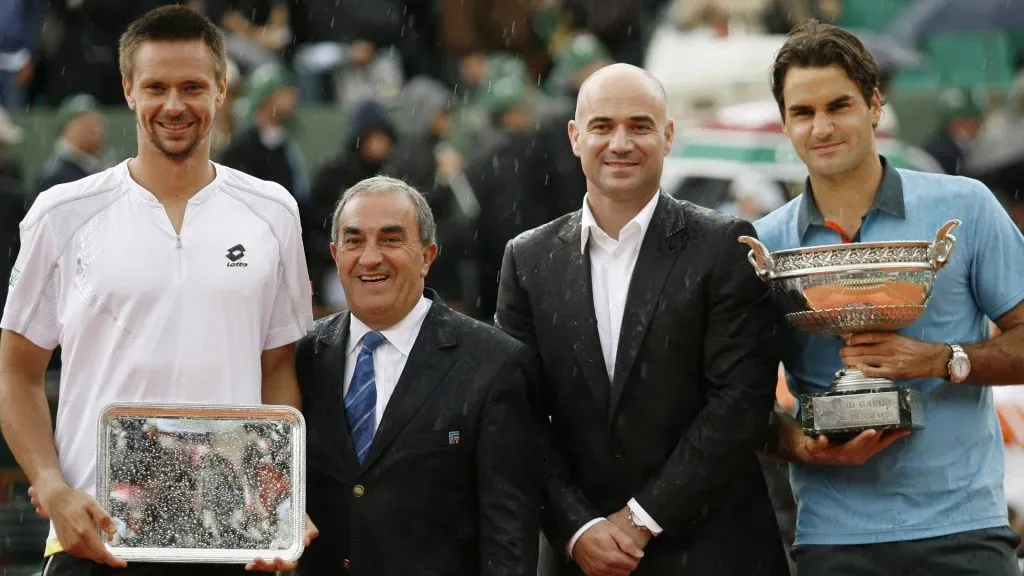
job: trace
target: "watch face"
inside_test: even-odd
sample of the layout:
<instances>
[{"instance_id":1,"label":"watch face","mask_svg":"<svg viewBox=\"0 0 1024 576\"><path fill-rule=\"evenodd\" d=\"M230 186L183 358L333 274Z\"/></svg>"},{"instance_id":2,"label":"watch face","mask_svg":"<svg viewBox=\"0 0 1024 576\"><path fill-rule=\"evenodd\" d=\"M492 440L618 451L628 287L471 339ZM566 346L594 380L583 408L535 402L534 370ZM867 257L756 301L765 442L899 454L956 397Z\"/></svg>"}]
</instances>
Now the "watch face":
<instances>
[{"instance_id":1,"label":"watch face","mask_svg":"<svg viewBox=\"0 0 1024 576\"><path fill-rule=\"evenodd\" d=\"M967 360L962 358L958 358L953 360L950 371L952 376L957 379L963 379L967 377L970 368Z\"/></svg>"}]
</instances>

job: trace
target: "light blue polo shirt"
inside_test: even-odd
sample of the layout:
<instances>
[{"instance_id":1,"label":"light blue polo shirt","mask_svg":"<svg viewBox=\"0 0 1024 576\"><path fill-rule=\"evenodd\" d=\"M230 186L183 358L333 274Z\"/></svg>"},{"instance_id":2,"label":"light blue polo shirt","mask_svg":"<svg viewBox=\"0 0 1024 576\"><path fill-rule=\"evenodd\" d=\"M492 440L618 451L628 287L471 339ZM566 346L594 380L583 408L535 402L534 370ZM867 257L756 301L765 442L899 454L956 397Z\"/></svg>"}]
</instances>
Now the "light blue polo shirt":
<instances>
[{"instance_id":1,"label":"light blue polo shirt","mask_svg":"<svg viewBox=\"0 0 1024 576\"><path fill-rule=\"evenodd\" d=\"M796 545L844 545L920 539L1007 525L1007 508L1003 491L1004 472L1003 445L990 388L935 379L917 379L898 383L918 389L924 397L925 427L896 442L861 466L791 465L791 481L798 504ZM924 341L948 343L975 343L988 337L986 318L996 319L1024 301L1024 238L989 190L982 183L968 178L893 169L883 158L884 177L873 206L862 222L859 241L933 240L941 225L952 218L963 222L953 233L958 240L949 262L937 275L925 314L900 334ZM839 339L799 332L786 325L783 329L782 354L790 390L795 394L826 391L841 365ZM838 232L826 227L807 184L808 191L754 224L760 240L772 251L841 242Z\"/></svg>"}]
</instances>

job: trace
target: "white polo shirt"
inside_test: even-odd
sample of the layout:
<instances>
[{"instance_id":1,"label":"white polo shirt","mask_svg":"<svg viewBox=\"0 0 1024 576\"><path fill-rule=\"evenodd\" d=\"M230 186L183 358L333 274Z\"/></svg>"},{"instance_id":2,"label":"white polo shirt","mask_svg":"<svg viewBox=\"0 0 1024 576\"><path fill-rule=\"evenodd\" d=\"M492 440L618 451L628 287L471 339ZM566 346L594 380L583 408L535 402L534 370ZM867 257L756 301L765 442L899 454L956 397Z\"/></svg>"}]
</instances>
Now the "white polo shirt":
<instances>
[{"instance_id":1,"label":"white polo shirt","mask_svg":"<svg viewBox=\"0 0 1024 576\"><path fill-rule=\"evenodd\" d=\"M21 245L0 327L21 334L43 348L63 347L55 441L63 475L71 486L94 495L97 417L109 402L124 401L261 404L261 352L295 342L312 328L311 291L302 243L297 203L284 188L215 163L216 179L188 201L180 236L176 234L161 203L129 176L126 160L112 169L40 193L21 225Z\"/></svg>"}]
</instances>

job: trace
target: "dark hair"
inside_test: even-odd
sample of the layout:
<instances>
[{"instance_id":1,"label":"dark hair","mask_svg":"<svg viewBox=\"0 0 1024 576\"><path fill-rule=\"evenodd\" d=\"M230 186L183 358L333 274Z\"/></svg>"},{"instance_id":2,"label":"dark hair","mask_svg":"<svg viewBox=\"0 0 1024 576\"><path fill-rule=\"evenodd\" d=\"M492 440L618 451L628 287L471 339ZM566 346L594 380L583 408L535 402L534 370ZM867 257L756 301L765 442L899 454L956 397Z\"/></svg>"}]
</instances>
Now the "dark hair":
<instances>
[{"instance_id":1,"label":"dark hair","mask_svg":"<svg viewBox=\"0 0 1024 576\"><path fill-rule=\"evenodd\" d=\"M777 54L772 68L771 81L771 88L784 122L785 118L785 106L783 92L783 87L786 75L791 67L821 68L836 65L842 68L850 79L858 86L865 100L869 105L875 89L880 89L880 78L877 63L862 43L853 33L831 24L819 22L813 19L807 19L793 28Z\"/></svg>"},{"instance_id":2,"label":"dark hair","mask_svg":"<svg viewBox=\"0 0 1024 576\"><path fill-rule=\"evenodd\" d=\"M121 76L128 79L132 77L134 58L143 43L149 41L184 41L201 40L209 47L213 55L215 77L218 82L225 78L227 68L224 35L218 27L205 16L189 8L178 5L168 5L150 11L131 23L119 39L119 65Z\"/></svg>"}]
</instances>

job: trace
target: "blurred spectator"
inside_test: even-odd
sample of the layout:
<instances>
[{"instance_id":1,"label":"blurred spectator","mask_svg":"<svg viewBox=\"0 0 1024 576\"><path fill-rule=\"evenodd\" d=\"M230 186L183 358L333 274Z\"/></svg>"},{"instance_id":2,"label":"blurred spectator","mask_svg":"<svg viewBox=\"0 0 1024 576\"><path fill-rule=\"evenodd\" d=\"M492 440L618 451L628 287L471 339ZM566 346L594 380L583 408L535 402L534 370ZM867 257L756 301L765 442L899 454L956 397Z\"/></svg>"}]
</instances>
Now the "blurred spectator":
<instances>
[{"instance_id":1,"label":"blurred spectator","mask_svg":"<svg viewBox=\"0 0 1024 576\"><path fill-rule=\"evenodd\" d=\"M25 104L25 91L34 73L34 67L39 56L37 49L45 0L1 0L0 5L0 106L13 110L22 109Z\"/></svg>"},{"instance_id":2,"label":"blurred spectator","mask_svg":"<svg viewBox=\"0 0 1024 576\"><path fill-rule=\"evenodd\" d=\"M533 29L534 0L440 0L442 41L446 54L457 59L477 53L504 52L523 53L528 49Z\"/></svg>"},{"instance_id":3,"label":"blurred spectator","mask_svg":"<svg viewBox=\"0 0 1024 576\"><path fill-rule=\"evenodd\" d=\"M476 227L475 257L478 273L478 300L470 313L483 321L492 321L495 310L498 278L505 244L519 233L551 220L551 199L544 196L546 190L544 185L548 168L537 161L538 154L535 116L527 102L526 80L524 74L507 74L487 83L475 100L474 106L489 116L493 129L472 158L466 172L469 185L478 194L481 210Z\"/></svg>"},{"instance_id":4,"label":"blurred spectator","mask_svg":"<svg viewBox=\"0 0 1024 576\"><path fill-rule=\"evenodd\" d=\"M643 31L654 24L656 13L665 0L562 0L562 5L570 14L573 29L590 31L610 50L615 60L643 67L647 39Z\"/></svg>"},{"instance_id":5,"label":"blurred spectator","mask_svg":"<svg viewBox=\"0 0 1024 576\"><path fill-rule=\"evenodd\" d=\"M876 131L876 135L897 139L900 137L900 122L899 117L889 100L890 89L895 69L891 66L887 66L879 65L879 88L884 100L882 107L882 113Z\"/></svg>"},{"instance_id":6,"label":"blurred spectator","mask_svg":"<svg viewBox=\"0 0 1024 576\"><path fill-rule=\"evenodd\" d=\"M716 37L724 37L737 34L753 34L760 33L762 28L762 16L768 8L769 0L675 0L672 7L673 16L683 28L706 31Z\"/></svg>"},{"instance_id":7,"label":"blurred spectator","mask_svg":"<svg viewBox=\"0 0 1024 576\"><path fill-rule=\"evenodd\" d=\"M303 154L291 136L295 120L295 112L298 102L298 92L287 71L277 64L266 64L257 68L247 79L244 93L235 104L239 126L244 127L233 139L221 156L220 162L229 167L237 169L261 179L278 183L289 191L296 199L300 206L310 201L310 189Z\"/></svg>"},{"instance_id":8,"label":"blurred spectator","mask_svg":"<svg viewBox=\"0 0 1024 576\"><path fill-rule=\"evenodd\" d=\"M755 221L782 207L787 201L786 193L782 187L775 181L756 172L750 171L736 176L729 185L729 198L721 205L716 208L723 212L751 222Z\"/></svg>"},{"instance_id":9,"label":"blurred spectator","mask_svg":"<svg viewBox=\"0 0 1024 576\"><path fill-rule=\"evenodd\" d=\"M593 72L613 62L609 53L591 33L574 34L554 55L554 65L548 77L547 92L556 98L554 111L538 119L530 170L536 175L536 192L547 204L546 209L551 219L579 209L586 191L586 181L579 160L572 151L567 132L567 124L575 115L575 106L580 86Z\"/></svg>"},{"instance_id":10,"label":"blurred spectator","mask_svg":"<svg viewBox=\"0 0 1024 576\"><path fill-rule=\"evenodd\" d=\"M473 156L485 153L499 137L504 127L515 124L514 131L531 127L542 120L563 112L565 102L549 96L528 80L528 71L522 58L512 53L496 53L487 57L479 82L474 89L467 91L456 114L456 127L453 139L457 148L464 151L473 161ZM467 71L473 74L480 72L470 67Z\"/></svg>"},{"instance_id":11,"label":"blurred spectator","mask_svg":"<svg viewBox=\"0 0 1024 576\"><path fill-rule=\"evenodd\" d=\"M339 154L320 169L313 181L310 201L302 218L308 267L315 286L314 295L314 306L339 306L343 302L326 298L332 288L339 288L335 266L329 252L331 217L335 206L344 190L361 180L379 174L389 158L398 139L397 133L383 106L378 102L371 100L361 104L354 110L346 128Z\"/></svg>"},{"instance_id":12,"label":"blurred spectator","mask_svg":"<svg viewBox=\"0 0 1024 576\"><path fill-rule=\"evenodd\" d=\"M366 100L374 99L389 105L398 95L405 78L402 66L401 54L394 46L377 48L375 44L360 40L352 45L352 58L348 66L343 67L335 78L336 100L346 109L353 107Z\"/></svg>"},{"instance_id":13,"label":"blurred spectator","mask_svg":"<svg viewBox=\"0 0 1024 576\"><path fill-rule=\"evenodd\" d=\"M967 156L967 175L981 180L995 193L1019 228L1024 232L1024 71L1021 71L1002 104L986 110L985 118Z\"/></svg>"},{"instance_id":14,"label":"blurred spectator","mask_svg":"<svg viewBox=\"0 0 1024 576\"><path fill-rule=\"evenodd\" d=\"M497 278L505 243L518 233L580 207L585 190L585 178L568 142L567 123L574 113L574 92L592 65L606 57L598 45L588 41L589 35L582 35L583 41L567 43L560 54L559 76L549 88L564 91L559 95L546 95L530 82L522 58L511 53L497 53L488 57L477 88L468 95L466 103L456 114L459 134L454 137L467 156L466 183L480 204L480 213L475 226L475 245L469 259L476 271L470 285L479 297L469 299L466 312L485 321L491 321L496 300Z\"/></svg>"},{"instance_id":15,"label":"blurred spectator","mask_svg":"<svg viewBox=\"0 0 1024 576\"><path fill-rule=\"evenodd\" d=\"M684 0L675 4L682 7L677 16L682 28L690 30L694 33L709 35L716 38L724 38L729 36L730 30L730 14L716 0L704 0L700 2L692 2Z\"/></svg>"},{"instance_id":16,"label":"blurred spectator","mask_svg":"<svg viewBox=\"0 0 1024 576\"><path fill-rule=\"evenodd\" d=\"M211 147L215 155L220 156L228 146L238 130L235 115L232 111L237 107L236 103L241 94L243 86L242 77L239 69L232 59L228 57L226 65L227 89L225 99L221 109L223 112L216 115L214 119Z\"/></svg>"},{"instance_id":17,"label":"blurred spectator","mask_svg":"<svg viewBox=\"0 0 1024 576\"><path fill-rule=\"evenodd\" d=\"M12 269L19 249L19 224L24 217L27 209L27 196L24 190L21 168L13 156L9 154L8 148L21 142L23 138L23 131L13 123L5 110L0 107L0 280L0 302L6 302L8 286L17 281L18 272Z\"/></svg>"},{"instance_id":18,"label":"blurred spectator","mask_svg":"<svg viewBox=\"0 0 1024 576\"><path fill-rule=\"evenodd\" d=\"M812 2L812 12L815 17L823 21L834 23L838 22L843 15L843 0L816 0Z\"/></svg>"},{"instance_id":19,"label":"blurred spectator","mask_svg":"<svg viewBox=\"0 0 1024 576\"><path fill-rule=\"evenodd\" d=\"M764 30L770 34L787 34L794 25L809 18L813 18L826 22L835 23L842 15L843 11L842 0L769 0L770 4L763 14L762 19Z\"/></svg>"},{"instance_id":20,"label":"blurred spectator","mask_svg":"<svg viewBox=\"0 0 1024 576\"><path fill-rule=\"evenodd\" d=\"M289 12L287 0L194 0L191 4L195 7L201 7L204 14L224 29L227 53L238 65L245 74L264 64L282 62L283 51L293 39L289 23Z\"/></svg>"},{"instance_id":21,"label":"blurred spectator","mask_svg":"<svg viewBox=\"0 0 1024 576\"><path fill-rule=\"evenodd\" d=\"M552 71L548 74L546 89L549 94L562 98L570 106L574 108L579 88L585 79L597 70L614 62L607 48L592 34L584 32L576 35L554 54Z\"/></svg>"},{"instance_id":22,"label":"blurred spectator","mask_svg":"<svg viewBox=\"0 0 1024 576\"><path fill-rule=\"evenodd\" d=\"M469 249L472 244L472 228L479 210L479 204L463 173L463 157L447 142L451 132L453 95L446 85L437 80L421 76L411 80L403 87L400 103L406 115L404 133L383 169L384 173L405 180L425 196L434 214L437 225L438 242L441 248L438 258L430 269L427 285L436 290L448 304L462 311L466 310L465 298L475 290L466 284L472 280L466 271L470 264Z\"/></svg>"},{"instance_id":23,"label":"blurred spectator","mask_svg":"<svg viewBox=\"0 0 1024 576\"><path fill-rule=\"evenodd\" d=\"M354 106L361 101L372 98L388 101L396 97L404 78L423 73L437 75L441 68L436 50L420 36L419 29L426 27L409 13L423 1L383 0L306 0L295 7L301 18L301 45L296 51L293 64L298 75L303 101L323 101L325 79L329 83L334 99L344 107Z\"/></svg>"},{"instance_id":24,"label":"blurred spectator","mask_svg":"<svg viewBox=\"0 0 1024 576\"><path fill-rule=\"evenodd\" d=\"M457 102L466 103L471 95L478 91L487 73L489 61L488 55L482 52L475 52L460 58L457 63L458 71L455 76L453 84L456 90Z\"/></svg>"},{"instance_id":25,"label":"blurred spectator","mask_svg":"<svg viewBox=\"0 0 1024 576\"><path fill-rule=\"evenodd\" d=\"M49 14L48 22L55 30L46 30L47 34L53 34L53 52L48 54L46 74L46 103L56 108L68 97L81 93L92 94L103 106L120 106L125 103L118 65L118 40L130 22L154 7L177 2L170 0L48 0Z\"/></svg>"},{"instance_id":26,"label":"blurred spectator","mask_svg":"<svg viewBox=\"0 0 1024 576\"><path fill-rule=\"evenodd\" d=\"M942 94L941 103L942 122L939 130L924 148L942 167L945 172L952 175L966 174L966 160L971 144L978 134L984 117L984 112L968 91L961 89L949 89Z\"/></svg>"},{"instance_id":27,"label":"blurred spectator","mask_svg":"<svg viewBox=\"0 0 1024 576\"><path fill-rule=\"evenodd\" d=\"M60 135L55 144L55 152L41 169L36 188L36 195L56 185L78 180L105 168L101 158L106 132L105 120L96 99L86 93L67 98L56 113Z\"/></svg>"}]
</instances>

